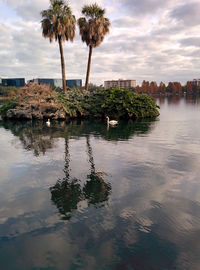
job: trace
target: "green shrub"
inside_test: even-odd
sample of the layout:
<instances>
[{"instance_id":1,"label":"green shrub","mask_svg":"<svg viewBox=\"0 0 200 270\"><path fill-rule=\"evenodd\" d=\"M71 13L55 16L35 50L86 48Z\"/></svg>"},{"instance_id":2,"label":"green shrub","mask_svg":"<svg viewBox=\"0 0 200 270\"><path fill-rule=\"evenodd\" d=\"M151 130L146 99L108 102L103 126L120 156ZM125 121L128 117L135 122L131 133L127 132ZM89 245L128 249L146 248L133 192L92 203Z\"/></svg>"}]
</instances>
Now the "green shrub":
<instances>
[{"instance_id":1,"label":"green shrub","mask_svg":"<svg viewBox=\"0 0 200 270\"><path fill-rule=\"evenodd\" d=\"M89 115L89 108L88 99L89 95L88 92L74 88L73 90L71 89L69 90L65 93L59 93L57 97L58 102L61 103L63 108L67 115L68 115L72 118L81 117Z\"/></svg>"},{"instance_id":2,"label":"green shrub","mask_svg":"<svg viewBox=\"0 0 200 270\"><path fill-rule=\"evenodd\" d=\"M153 98L145 94L136 94L132 91L127 89L111 88L109 89L97 90L90 93L77 89L69 90L65 93L59 93L57 97L59 103L61 103L63 108L68 115L72 118L80 117L96 117L103 118L107 115L111 117L120 118L140 118L155 117L159 115L158 108Z\"/></svg>"},{"instance_id":3,"label":"green shrub","mask_svg":"<svg viewBox=\"0 0 200 270\"><path fill-rule=\"evenodd\" d=\"M89 99L90 107L90 112L95 116L100 116L104 117L106 115L117 118L138 118L155 117L159 115L158 108L159 108L156 104L153 98L145 94L136 94L130 90L127 89L112 88L106 89L99 91L94 92L90 95Z\"/></svg>"},{"instance_id":4,"label":"green shrub","mask_svg":"<svg viewBox=\"0 0 200 270\"><path fill-rule=\"evenodd\" d=\"M14 101L9 101L8 103L4 104L0 107L0 115L5 116L8 110L16 108L16 106L19 104Z\"/></svg>"}]
</instances>

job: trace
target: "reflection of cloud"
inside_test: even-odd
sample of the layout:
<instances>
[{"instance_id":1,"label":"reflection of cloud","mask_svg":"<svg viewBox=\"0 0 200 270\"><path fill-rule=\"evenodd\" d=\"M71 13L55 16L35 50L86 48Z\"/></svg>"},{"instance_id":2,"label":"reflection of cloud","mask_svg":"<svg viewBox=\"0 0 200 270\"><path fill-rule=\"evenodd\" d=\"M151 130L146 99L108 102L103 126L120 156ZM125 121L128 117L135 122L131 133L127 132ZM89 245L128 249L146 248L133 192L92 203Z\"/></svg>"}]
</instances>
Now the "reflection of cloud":
<instances>
[{"instance_id":1,"label":"reflection of cloud","mask_svg":"<svg viewBox=\"0 0 200 270\"><path fill-rule=\"evenodd\" d=\"M0 143L0 150L1 148L0 155L0 161L1 159L0 166L0 173L1 171L0 178L0 182L5 181L8 177L9 179L10 171L9 164L11 163L15 163L17 159L18 160L24 160L24 161L28 159L28 154L26 158L25 159L23 153L14 147L13 147L11 143L14 138L15 137L11 136L9 132L1 128L0 130L1 134Z\"/></svg>"}]
</instances>

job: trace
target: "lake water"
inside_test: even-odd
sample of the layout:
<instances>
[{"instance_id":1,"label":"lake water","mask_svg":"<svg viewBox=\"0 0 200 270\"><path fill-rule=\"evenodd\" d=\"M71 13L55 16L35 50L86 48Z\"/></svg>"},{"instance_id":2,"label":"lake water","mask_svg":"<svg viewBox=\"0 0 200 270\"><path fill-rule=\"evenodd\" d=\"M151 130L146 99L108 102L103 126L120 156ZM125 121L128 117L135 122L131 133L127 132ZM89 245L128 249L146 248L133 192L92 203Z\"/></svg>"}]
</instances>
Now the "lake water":
<instances>
[{"instance_id":1,"label":"lake water","mask_svg":"<svg viewBox=\"0 0 200 270\"><path fill-rule=\"evenodd\" d=\"M105 122L75 122L70 123L56 122L49 127L40 122L0 122L0 270L37 270L41 269L90 270L200 270L200 99L189 97L170 97L156 100L161 108L159 117L155 120L120 122L116 128L108 128Z\"/></svg>"}]
</instances>

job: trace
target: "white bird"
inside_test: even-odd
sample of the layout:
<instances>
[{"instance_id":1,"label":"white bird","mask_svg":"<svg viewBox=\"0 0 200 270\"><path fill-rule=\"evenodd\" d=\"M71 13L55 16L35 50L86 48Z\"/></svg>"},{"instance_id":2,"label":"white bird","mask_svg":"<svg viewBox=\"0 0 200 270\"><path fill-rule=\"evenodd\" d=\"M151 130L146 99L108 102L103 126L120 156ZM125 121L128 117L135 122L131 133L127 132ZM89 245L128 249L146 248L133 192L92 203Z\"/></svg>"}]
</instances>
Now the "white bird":
<instances>
[{"instance_id":1,"label":"white bird","mask_svg":"<svg viewBox=\"0 0 200 270\"><path fill-rule=\"evenodd\" d=\"M109 120L109 118L110 117L106 116L108 126L109 124L113 126L114 126L118 124L118 121L116 120Z\"/></svg>"},{"instance_id":2,"label":"white bird","mask_svg":"<svg viewBox=\"0 0 200 270\"><path fill-rule=\"evenodd\" d=\"M50 126L50 119L48 119L48 121L46 123L47 126Z\"/></svg>"}]
</instances>

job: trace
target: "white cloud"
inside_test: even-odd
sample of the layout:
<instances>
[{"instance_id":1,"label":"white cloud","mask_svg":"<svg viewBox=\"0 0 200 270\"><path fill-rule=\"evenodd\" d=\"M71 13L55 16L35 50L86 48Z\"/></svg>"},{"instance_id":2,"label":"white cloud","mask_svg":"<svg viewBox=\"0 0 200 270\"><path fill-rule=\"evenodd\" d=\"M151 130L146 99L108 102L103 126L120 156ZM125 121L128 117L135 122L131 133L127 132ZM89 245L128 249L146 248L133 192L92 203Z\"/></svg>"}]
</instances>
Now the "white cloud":
<instances>
[{"instance_id":1,"label":"white cloud","mask_svg":"<svg viewBox=\"0 0 200 270\"><path fill-rule=\"evenodd\" d=\"M195 60L200 51L196 51L199 47L200 39L198 30L200 5L198 2L188 1L187 2L178 0L174 1L168 0L161 4L158 0L129 1L131 0L116 1L108 0L97 1L101 6L106 8L106 16L110 18L112 25L110 33L99 47L94 50L92 61L91 76L91 81L95 83L102 84L104 80L122 78L129 78L136 79L138 83L145 79L160 82L161 80L165 82L173 80L180 81L184 83L189 79L195 78L198 74L199 65ZM40 19L40 11L49 7L49 1L45 0L41 1L37 0L32 1L24 0L3 0L3 5L0 10L0 68L1 72L0 76L17 77L25 77L29 79L33 77L61 77L60 66L60 58L58 46L55 42L50 44L48 40L43 38L41 32ZM76 37L74 43L65 43L64 47L66 66L66 77L71 78L82 78L84 82L87 63L88 49L81 41L77 28ZM73 11L78 18L80 16L82 5L94 2L80 0L75 2L70 3ZM6 20L1 19L6 17Z\"/></svg>"}]
</instances>

